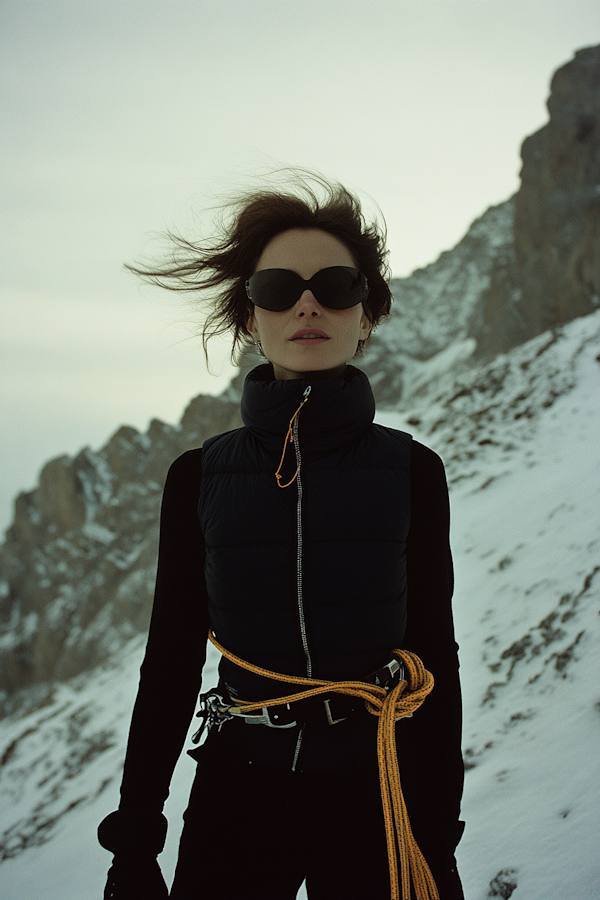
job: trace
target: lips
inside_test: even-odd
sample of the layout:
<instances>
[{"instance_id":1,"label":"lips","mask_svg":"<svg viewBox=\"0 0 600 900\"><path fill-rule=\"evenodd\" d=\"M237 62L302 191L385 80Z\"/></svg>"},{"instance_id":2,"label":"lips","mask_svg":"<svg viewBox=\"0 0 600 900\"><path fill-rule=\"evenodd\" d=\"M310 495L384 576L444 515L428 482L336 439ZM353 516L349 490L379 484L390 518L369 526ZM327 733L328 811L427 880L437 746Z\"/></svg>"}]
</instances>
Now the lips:
<instances>
[{"instance_id":1,"label":"lips","mask_svg":"<svg viewBox=\"0 0 600 900\"><path fill-rule=\"evenodd\" d=\"M306 343L307 344L313 342L321 342L325 340L329 340L329 336L322 330L313 328L304 328L297 331L290 339L289 341Z\"/></svg>"}]
</instances>

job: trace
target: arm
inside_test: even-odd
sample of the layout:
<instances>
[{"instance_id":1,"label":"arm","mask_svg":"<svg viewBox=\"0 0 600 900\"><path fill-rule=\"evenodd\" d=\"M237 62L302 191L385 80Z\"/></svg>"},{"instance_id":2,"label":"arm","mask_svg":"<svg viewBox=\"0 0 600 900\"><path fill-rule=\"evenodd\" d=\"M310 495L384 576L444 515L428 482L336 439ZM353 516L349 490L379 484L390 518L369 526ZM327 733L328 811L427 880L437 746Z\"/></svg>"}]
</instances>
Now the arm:
<instances>
[{"instance_id":1,"label":"arm","mask_svg":"<svg viewBox=\"0 0 600 900\"><path fill-rule=\"evenodd\" d=\"M415 836L437 879L441 877L441 871L454 865L453 855L464 826L459 819L464 773L461 751L462 706L458 670L458 660L452 615L453 571L449 539L450 518L448 493L443 463L436 453L413 440L411 460L411 519L407 545L407 570L408 586L407 625L404 646L418 655L435 679L434 689L412 719L400 723L398 738L403 788Z\"/></svg>"},{"instance_id":2,"label":"arm","mask_svg":"<svg viewBox=\"0 0 600 900\"><path fill-rule=\"evenodd\" d=\"M204 578L204 540L196 513L201 481L201 449L187 452L173 463L167 476L161 512L159 555L154 603L145 657L141 668L140 685L133 713L121 789L121 808L135 806L161 811L168 794L172 773L182 749L200 688L202 670L206 656L206 637L208 629L207 599Z\"/></svg>"},{"instance_id":3,"label":"arm","mask_svg":"<svg viewBox=\"0 0 600 900\"><path fill-rule=\"evenodd\" d=\"M100 843L117 855L154 856L162 850L166 829L161 812L168 793L173 771L182 749L200 688L202 668L205 660L208 619L206 591L204 577L204 542L197 515L197 505L201 482L201 450L193 450L184 454L173 463L167 476L161 510L159 554L155 594L149 634L129 736L121 792L120 809L104 820L99 830Z\"/></svg>"}]
</instances>

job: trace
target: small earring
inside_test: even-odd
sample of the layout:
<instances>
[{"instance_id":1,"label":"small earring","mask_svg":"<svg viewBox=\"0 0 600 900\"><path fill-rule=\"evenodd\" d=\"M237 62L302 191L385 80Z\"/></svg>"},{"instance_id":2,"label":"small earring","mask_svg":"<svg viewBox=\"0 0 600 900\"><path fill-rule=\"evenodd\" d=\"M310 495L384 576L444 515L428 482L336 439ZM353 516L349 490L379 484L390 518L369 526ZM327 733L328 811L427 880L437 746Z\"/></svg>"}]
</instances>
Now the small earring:
<instances>
[{"instance_id":1,"label":"small earring","mask_svg":"<svg viewBox=\"0 0 600 900\"><path fill-rule=\"evenodd\" d=\"M265 357L261 342L259 341L255 341L254 344L258 353L262 356Z\"/></svg>"}]
</instances>

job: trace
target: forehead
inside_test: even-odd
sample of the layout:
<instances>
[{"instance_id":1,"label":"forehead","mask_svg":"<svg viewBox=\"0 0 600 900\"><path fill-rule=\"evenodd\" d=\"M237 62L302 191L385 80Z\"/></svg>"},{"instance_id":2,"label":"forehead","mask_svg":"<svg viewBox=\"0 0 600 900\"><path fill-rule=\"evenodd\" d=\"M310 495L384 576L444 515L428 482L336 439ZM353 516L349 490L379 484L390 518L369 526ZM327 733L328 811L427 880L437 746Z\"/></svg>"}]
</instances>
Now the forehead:
<instances>
[{"instance_id":1,"label":"forehead","mask_svg":"<svg viewBox=\"0 0 600 900\"><path fill-rule=\"evenodd\" d=\"M321 269L333 266L356 266L355 261L348 247L339 239L333 235L319 229L298 229L288 230L277 235L267 244L258 260L256 271L271 268L284 268L297 272L301 277L308 279Z\"/></svg>"}]
</instances>

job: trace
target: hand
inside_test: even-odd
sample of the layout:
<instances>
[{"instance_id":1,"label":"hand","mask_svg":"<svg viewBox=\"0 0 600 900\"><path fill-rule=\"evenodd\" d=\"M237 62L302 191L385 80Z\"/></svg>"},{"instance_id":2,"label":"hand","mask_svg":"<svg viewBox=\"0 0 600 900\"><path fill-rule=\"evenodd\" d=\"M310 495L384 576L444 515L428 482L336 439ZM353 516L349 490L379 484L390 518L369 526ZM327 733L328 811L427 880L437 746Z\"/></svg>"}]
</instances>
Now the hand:
<instances>
[{"instance_id":1,"label":"hand","mask_svg":"<svg viewBox=\"0 0 600 900\"><path fill-rule=\"evenodd\" d=\"M154 857L144 856L115 856L111 867L108 873L104 896L104 900L168 900L168 890L158 863Z\"/></svg>"}]
</instances>

